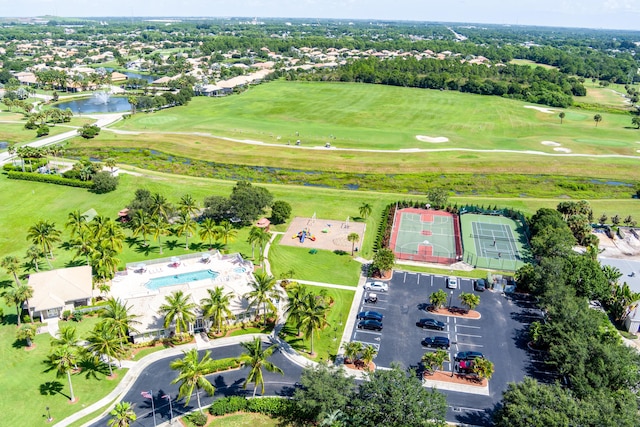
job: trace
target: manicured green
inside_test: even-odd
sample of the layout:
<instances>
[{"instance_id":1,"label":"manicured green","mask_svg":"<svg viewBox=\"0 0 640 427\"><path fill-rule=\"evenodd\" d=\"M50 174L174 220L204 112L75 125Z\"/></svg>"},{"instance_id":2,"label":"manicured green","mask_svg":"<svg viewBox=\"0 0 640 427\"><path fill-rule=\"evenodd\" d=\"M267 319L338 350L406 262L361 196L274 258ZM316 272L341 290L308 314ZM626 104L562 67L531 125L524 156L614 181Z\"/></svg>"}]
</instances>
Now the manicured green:
<instances>
[{"instance_id":1,"label":"manicured green","mask_svg":"<svg viewBox=\"0 0 640 427\"><path fill-rule=\"evenodd\" d=\"M314 286L307 286L307 289L314 294L319 294L322 290L326 290L328 296L333 298L333 304L330 308L327 318L328 322L328 326L323 329L314 338L314 351L316 355L312 360L319 361L326 361L333 360L336 356L351 306L355 292L344 290ZM310 340L305 339L297 336L297 328L288 321L280 335L294 348L299 350L301 354L308 357L308 353L310 348Z\"/></svg>"}]
</instances>

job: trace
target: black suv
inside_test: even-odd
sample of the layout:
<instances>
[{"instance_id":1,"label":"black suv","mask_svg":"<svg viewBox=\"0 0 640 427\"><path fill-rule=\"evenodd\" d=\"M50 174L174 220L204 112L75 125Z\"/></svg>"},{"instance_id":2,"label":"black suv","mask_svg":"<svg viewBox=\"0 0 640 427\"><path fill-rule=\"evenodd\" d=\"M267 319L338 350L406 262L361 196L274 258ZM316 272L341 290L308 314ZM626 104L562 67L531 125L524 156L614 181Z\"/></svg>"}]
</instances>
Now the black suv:
<instances>
[{"instance_id":1,"label":"black suv","mask_svg":"<svg viewBox=\"0 0 640 427\"><path fill-rule=\"evenodd\" d=\"M484 292L486 288L486 281L483 279L477 279L474 284L474 287L475 291L482 292Z\"/></svg>"},{"instance_id":2,"label":"black suv","mask_svg":"<svg viewBox=\"0 0 640 427\"><path fill-rule=\"evenodd\" d=\"M365 329L377 331L381 331L383 329L383 325L382 322L375 320L362 320L357 324L357 328L360 329Z\"/></svg>"},{"instance_id":3,"label":"black suv","mask_svg":"<svg viewBox=\"0 0 640 427\"><path fill-rule=\"evenodd\" d=\"M449 349L450 345L450 341L449 338L445 337L435 336L437 337L427 337L422 341L422 345L426 347L431 347Z\"/></svg>"},{"instance_id":4,"label":"black suv","mask_svg":"<svg viewBox=\"0 0 640 427\"><path fill-rule=\"evenodd\" d=\"M381 314L377 312L373 311L366 311L358 313L357 318L357 319L370 320L376 320L380 322L381 322L384 316Z\"/></svg>"},{"instance_id":5,"label":"black suv","mask_svg":"<svg viewBox=\"0 0 640 427\"><path fill-rule=\"evenodd\" d=\"M434 319L432 318L424 318L416 322L416 326L426 329L444 330L446 325L442 322Z\"/></svg>"}]
</instances>

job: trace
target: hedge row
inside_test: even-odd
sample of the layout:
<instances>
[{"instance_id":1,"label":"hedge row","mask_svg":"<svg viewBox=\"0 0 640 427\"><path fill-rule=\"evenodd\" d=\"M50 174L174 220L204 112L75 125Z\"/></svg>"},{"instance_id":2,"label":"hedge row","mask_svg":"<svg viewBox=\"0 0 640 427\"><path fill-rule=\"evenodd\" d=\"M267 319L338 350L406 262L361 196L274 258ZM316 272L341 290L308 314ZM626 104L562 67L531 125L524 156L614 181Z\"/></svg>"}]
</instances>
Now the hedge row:
<instances>
[{"instance_id":1,"label":"hedge row","mask_svg":"<svg viewBox=\"0 0 640 427\"><path fill-rule=\"evenodd\" d=\"M277 397L270 397L247 399L241 396L231 396L216 400L209 408L210 415L219 416L234 413L241 411L257 413L269 416L273 418L284 417L290 417L295 409L294 403L289 399Z\"/></svg>"},{"instance_id":2,"label":"hedge row","mask_svg":"<svg viewBox=\"0 0 640 427\"><path fill-rule=\"evenodd\" d=\"M212 366L212 371L217 372L224 371L241 367L243 364L239 358L227 358L225 359L214 360Z\"/></svg>"},{"instance_id":3,"label":"hedge row","mask_svg":"<svg viewBox=\"0 0 640 427\"><path fill-rule=\"evenodd\" d=\"M24 180L29 181L50 183L59 185L63 185L73 187L85 188L89 189L93 188L93 182L89 181L83 181L75 179L70 179L54 175L42 174L26 172L8 171L7 175L9 179Z\"/></svg>"}]
</instances>

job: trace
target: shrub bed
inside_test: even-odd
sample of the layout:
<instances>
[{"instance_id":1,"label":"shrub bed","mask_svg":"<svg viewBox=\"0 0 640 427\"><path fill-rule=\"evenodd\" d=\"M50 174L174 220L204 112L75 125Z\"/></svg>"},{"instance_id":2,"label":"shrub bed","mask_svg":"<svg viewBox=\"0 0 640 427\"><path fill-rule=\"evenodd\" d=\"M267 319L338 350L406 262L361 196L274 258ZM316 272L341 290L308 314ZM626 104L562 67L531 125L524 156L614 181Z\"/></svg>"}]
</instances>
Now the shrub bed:
<instances>
[{"instance_id":1,"label":"shrub bed","mask_svg":"<svg viewBox=\"0 0 640 427\"><path fill-rule=\"evenodd\" d=\"M29 181L50 183L60 185L90 189L94 187L92 181L84 181L73 179L64 178L59 176L26 172L8 171L7 175L9 179L24 180Z\"/></svg>"},{"instance_id":2,"label":"shrub bed","mask_svg":"<svg viewBox=\"0 0 640 427\"><path fill-rule=\"evenodd\" d=\"M216 416L220 416L241 411L264 414L273 418L283 417L289 418L294 411L295 407L293 402L289 399L278 397L269 397L248 399L240 396L232 396L216 400L209 408L209 414Z\"/></svg>"}]
</instances>

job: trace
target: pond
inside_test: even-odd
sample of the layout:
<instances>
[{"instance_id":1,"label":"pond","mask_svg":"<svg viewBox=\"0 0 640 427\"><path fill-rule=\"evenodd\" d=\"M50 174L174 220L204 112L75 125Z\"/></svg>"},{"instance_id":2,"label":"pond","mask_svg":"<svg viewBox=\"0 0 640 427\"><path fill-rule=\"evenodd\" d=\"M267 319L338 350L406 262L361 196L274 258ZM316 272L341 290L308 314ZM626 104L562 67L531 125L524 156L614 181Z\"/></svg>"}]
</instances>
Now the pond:
<instances>
[{"instance_id":1,"label":"pond","mask_svg":"<svg viewBox=\"0 0 640 427\"><path fill-rule=\"evenodd\" d=\"M125 75L129 78L143 79L148 81L150 83L158 79L160 77L155 76L142 74L130 71L117 71L120 73ZM112 68L106 68L106 70L110 71L114 71L114 69Z\"/></svg>"},{"instance_id":2,"label":"pond","mask_svg":"<svg viewBox=\"0 0 640 427\"><path fill-rule=\"evenodd\" d=\"M73 99L75 100L60 102L54 106L64 111L68 108L75 114L105 113L124 112L131 110L131 106L126 97L121 97L111 96L102 92L94 93L93 97Z\"/></svg>"}]
</instances>

